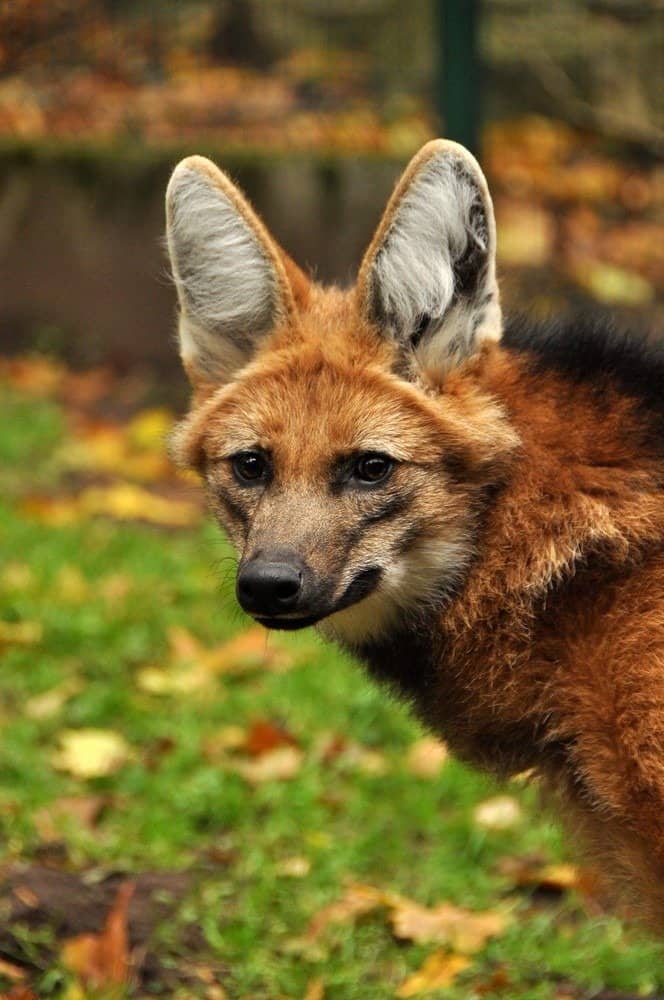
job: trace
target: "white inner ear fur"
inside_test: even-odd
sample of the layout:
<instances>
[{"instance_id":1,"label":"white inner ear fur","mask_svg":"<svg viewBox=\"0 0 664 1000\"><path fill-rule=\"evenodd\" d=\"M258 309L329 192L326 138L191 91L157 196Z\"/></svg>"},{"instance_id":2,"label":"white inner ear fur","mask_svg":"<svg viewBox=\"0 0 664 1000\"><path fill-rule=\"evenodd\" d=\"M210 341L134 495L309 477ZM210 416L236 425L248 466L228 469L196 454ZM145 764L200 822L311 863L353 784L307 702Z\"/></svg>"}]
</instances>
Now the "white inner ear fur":
<instances>
[{"instance_id":1,"label":"white inner ear fur","mask_svg":"<svg viewBox=\"0 0 664 1000\"><path fill-rule=\"evenodd\" d=\"M483 176L475 162L465 151L453 152L444 149L432 156L418 170L396 205L393 218L375 253L369 277L371 304L378 321L402 346L412 348L416 365L432 374L438 369L443 373L459 360L472 353L483 338L499 339L502 326L498 292L495 276L495 232L492 206Z\"/></svg>"},{"instance_id":2,"label":"white inner ear fur","mask_svg":"<svg viewBox=\"0 0 664 1000\"><path fill-rule=\"evenodd\" d=\"M273 328L282 311L277 277L272 259L257 234L228 193L207 174L185 161L176 167L167 189L167 238L170 258L181 310L179 330L181 354L185 365L207 378L226 379L249 360L258 340Z\"/></svg>"}]
</instances>

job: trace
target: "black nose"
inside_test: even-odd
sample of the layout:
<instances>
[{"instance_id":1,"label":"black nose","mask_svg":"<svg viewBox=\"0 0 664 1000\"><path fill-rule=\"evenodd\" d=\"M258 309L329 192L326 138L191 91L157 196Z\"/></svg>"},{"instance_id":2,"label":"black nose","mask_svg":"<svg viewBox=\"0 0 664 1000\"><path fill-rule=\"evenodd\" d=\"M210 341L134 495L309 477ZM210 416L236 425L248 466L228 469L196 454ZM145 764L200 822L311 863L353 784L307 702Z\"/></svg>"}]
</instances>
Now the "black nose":
<instances>
[{"instance_id":1,"label":"black nose","mask_svg":"<svg viewBox=\"0 0 664 1000\"><path fill-rule=\"evenodd\" d=\"M303 572L298 562L270 561L263 559L253 559L241 568L237 580L237 594L238 600L243 609L252 614L266 617L283 614L295 610L302 590Z\"/></svg>"}]
</instances>

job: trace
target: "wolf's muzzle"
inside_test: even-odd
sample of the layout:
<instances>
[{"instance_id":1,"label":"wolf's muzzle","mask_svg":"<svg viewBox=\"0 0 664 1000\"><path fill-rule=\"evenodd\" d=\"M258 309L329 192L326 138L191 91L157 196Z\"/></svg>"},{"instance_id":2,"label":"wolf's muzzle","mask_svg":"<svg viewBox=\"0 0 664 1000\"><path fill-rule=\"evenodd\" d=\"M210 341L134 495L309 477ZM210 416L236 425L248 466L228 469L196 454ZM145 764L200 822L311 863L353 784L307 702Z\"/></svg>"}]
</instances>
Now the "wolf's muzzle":
<instances>
[{"instance_id":1,"label":"wolf's muzzle","mask_svg":"<svg viewBox=\"0 0 664 1000\"><path fill-rule=\"evenodd\" d=\"M360 601L376 587L381 577L380 569L373 567L360 572L336 601L332 599L333 584L331 580L317 580L311 570L297 554L280 551L267 554L261 551L240 566L236 586L237 598L242 608L266 627L291 630L307 627L334 613Z\"/></svg>"}]
</instances>

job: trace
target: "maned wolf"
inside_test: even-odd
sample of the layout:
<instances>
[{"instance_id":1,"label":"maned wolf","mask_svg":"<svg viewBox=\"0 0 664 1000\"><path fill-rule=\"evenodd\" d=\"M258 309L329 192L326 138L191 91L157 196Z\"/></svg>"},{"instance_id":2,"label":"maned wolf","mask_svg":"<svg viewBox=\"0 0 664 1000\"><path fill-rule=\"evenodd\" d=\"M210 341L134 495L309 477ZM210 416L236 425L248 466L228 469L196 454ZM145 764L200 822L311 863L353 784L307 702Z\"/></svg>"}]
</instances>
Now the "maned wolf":
<instances>
[{"instance_id":1,"label":"maned wolf","mask_svg":"<svg viewBox=\"0 0 664 1000\"><path fill-rule=\"evenodd\" d=\"M464 148L443 140L428 143L413 160L398 184L350 291L317 286L281 251L233 183L208 160L192 156L176 166L167 193L168 243L180 306L180 352L194 390L192 410L174 434L176 458L204 475L212 509L239 553L236 596L244 609L269 628L296 629L312 625L354 653L375 677L391 685L459 756L504 776L531 767L564 799L573 827L630 908L664 931L664 356L661 350L586 323L548 326L503 325L495 274L495 222L485 179L476 161Z\"/></svg>"}]
</instances>

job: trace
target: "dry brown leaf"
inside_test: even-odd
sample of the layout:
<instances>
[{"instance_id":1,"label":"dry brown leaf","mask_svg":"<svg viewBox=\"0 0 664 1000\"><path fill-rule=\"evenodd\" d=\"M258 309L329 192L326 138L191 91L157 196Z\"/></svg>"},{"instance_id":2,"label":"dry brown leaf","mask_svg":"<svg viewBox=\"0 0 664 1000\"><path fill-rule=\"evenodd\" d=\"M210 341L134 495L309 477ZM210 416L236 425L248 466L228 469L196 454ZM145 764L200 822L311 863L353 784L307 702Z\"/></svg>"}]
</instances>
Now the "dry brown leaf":
<instances>
[{"instance_id":1,"label":"dry brown leaf","mask_svg":"<svg viewBox=\"0 0 664 1000\"><path fill-rule=\"evenodd\" d=\"M84 796L65 796L57 799L36 811L33 816L33 822L42 841L47 842L59 839L63 829L69 823L75 823L78 828L93 829L101 813L108 801L106 797L101 795L88 795Z\"/></svg>"},{"instance_id":2,"label":"dry brown leaf","mask_svg":"<svg viewBox=\"0 0 664 1000\"><path fill-rule=\"evenodd\" d=\"M116 898L100 933L80 935L65 942L62 952L62 963L77 976L86 987L99 988L127 983L130 979L131 967L130 963L128 925L128 910L135 886L133 882L125 882L119 887Z\"/></svg>"},{"instance_id":3,"label":"dry brown leaf","mask_svg":"<svg viewBox=\"0 0 664 1000\"><path fill-rule=\"evenodd\" d=\"M521 807L517 800L510 796L500 795L486 800L476 806L473 812L474 822L483 829L498 830L510 829L519 823L522 819L523 815Z\"/></svg>"},{"instance_id":4,"label":"dry brown leaf","mask_svg":"<svg viewBox=\"0 0 664 1000\"><path fill-rule=\"evenodd\" d=\"M18 645L23 646L32 645L40 642L43 634L43 628L40 623L28 621L14 622L0 621L0 649L4 646Z\"/></svg>"},{"instance_id":5,"label":"dry brown leaf","mask_svg":"<svg viewBox=\"0 0 664 1000\"><path fill-rule=\"evenodd\" d=\"M444 743L433 737L423 737L412 744L408 753L406 764L407 770L414 775L425 778L434 778L438 776L448 759L448 752Z\"/></svg>"},{"instance_id":6,"label":"dry brown leaf","mask_svg":"<svg viewBox=\"0 0 664 1000\"><path fill-rule=\"evenodd\" d=\"M471 953L483 947L487 940L502 933L507 926L508 918L504 913L491 911L475 912L446 903L442 903L432 908L428 908L409 900L400 900L391 908L390 919L394 933L397 938L409 940L419 943L430 943L445 944L460 952Z\"/></svg>"},{"instance_id":7,"label":"dry brown leaf","mask_svg":"<svg viewBox=\"0 0 664 1000\"><path fill-rule=\"evenodd\" d=\"M92 778L106 776L115 772L127 761L130 755L130 748L123 736L115 731L91 728L66 730L59 734L60 749L53 755L52 762L54 767L81 778Z\"/></svg>"},{"instance_id":8,"label":"dry brown leaf","mask_svg":"<svg viewBox=\"0 0 664 1000\"><path fill-rule=\"evenodd\" d=\"M225 768L238 774L251 784L260 784L272 781L290 780L296 777L302 767L303 755L300 750L292 746L282 746L265 753L254 759L227 758L224 764Z\"/></svg>"},{"instance_id":9,"label":"dry brown leaf","mask_svg":"<svg viewBox=\"0 0 664 1000\"><path fill-rule=\"evenodd\" d=\"M462 955L450 954L443 951L438 951L429 956L418 971L406 979L397 990L395 995L399 998L409 998L439 989L451 986L454 982L457 976L471 964L469 959Z\"/></svg>"}]
</instances>

